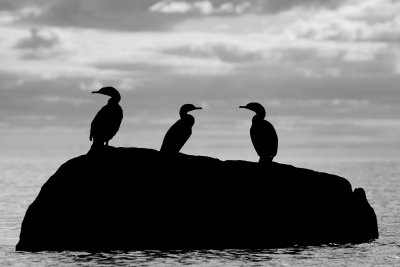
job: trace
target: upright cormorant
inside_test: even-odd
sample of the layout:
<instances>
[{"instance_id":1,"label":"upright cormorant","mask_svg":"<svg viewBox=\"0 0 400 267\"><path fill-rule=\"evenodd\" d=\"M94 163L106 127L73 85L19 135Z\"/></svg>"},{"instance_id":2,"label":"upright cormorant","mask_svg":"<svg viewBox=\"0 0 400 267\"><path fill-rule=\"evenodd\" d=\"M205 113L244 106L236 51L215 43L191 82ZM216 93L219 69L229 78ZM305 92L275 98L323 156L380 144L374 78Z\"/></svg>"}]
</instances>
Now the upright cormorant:
<instances>
[{"instance_id":1,"label":"upright cormorant","mask_svg":"<svg viewBox=\"0 0 400 267\"><path fill-rule=\"evenodd\" d=\"M244 106L240 106L240 108L248 109L256 113L252 120L252 125L250 129L250 134L253 145L256 151L260 158L259 162L271 162L277 153L278 147L278 137L276 132L272 124L264 119L266 115L265 109L261 104L252 102Z\"/></svg>"},{"instance_id":2,"label":"upright cormorant","mask_svg":"<svg viewBox=\"0 0 400 267\"><path fill-rule=\"evenodd\" d=\"M91 124L90 137L90 141L94 140L93 141L93 146L103 146L105 142L108 147L108 143L114 136L118 131L120 127L123 116L123 111L119 104L121 97L119 92L115 88L111 87L104 87L97 91L93 91L92 94L101 94L106 95L111 97L108 102L97 114L93 120Z\"/></svg>"},{"instance_id":3,"label":"upright cormorant","mask_svg":"<svg viewBox=\"0 0 400 267\"><path fill-rule=\"evenodd\" d=\"M174 124L170 128L167 132L164 138L160 151L171 152L178 153L186 142L190 137L192 133L192 128L195 122L194 117L187 113L194 110L202 109L201 107L197 107L192 104L184 104L181 108L179 113L181 118Z\"/></svg>"}]
</instances>

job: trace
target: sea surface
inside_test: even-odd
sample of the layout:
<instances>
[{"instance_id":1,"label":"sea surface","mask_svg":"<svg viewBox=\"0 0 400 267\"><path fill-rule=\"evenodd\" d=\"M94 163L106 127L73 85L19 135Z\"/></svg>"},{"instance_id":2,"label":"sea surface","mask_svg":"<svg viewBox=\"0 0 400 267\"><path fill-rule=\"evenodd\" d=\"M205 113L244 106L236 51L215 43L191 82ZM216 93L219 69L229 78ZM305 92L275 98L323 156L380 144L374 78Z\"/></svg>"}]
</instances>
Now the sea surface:
<instances>
[{"instance_id":1,"label":"sea surface","mask_svg":"<svg viewBox=\"0 0 400 267\"><path fill-rule=\"evenodd\" d=\"M361 187L365 189L369 202L377 214L380 235L379 239L371 243L362 244L332 245L301 247L294 247L282 249L235 250L226 250L220 251L210 250L168 251L136 251L126 252L116 251L109 253L65 252L58 253L52 252L28 253L14 251L17 244L22 220L29 205L35 198L44 182L57 170L61 162L50 160L29 160L1 159L0 164L0 266L180 266L184 265L197 266L400 266L400 161L361 161L299 162L294 165L339 175L348 179L354 188Z\"/></svg>"}]
</instances>

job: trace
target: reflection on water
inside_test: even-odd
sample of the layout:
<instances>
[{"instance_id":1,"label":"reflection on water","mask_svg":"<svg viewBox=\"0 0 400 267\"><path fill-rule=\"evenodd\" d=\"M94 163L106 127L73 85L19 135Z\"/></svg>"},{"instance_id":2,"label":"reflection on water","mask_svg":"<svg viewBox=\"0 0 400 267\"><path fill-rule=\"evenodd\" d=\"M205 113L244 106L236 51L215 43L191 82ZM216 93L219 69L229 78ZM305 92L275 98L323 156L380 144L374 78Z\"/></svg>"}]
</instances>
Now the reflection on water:
<instances>
[{"instance_id":1,"label":"reflection on water","mask_svg":"<svg viewBox=\"0 0 400 267\"><path fill-rule=\"evenodd\" d=\"M205 265L210 266L221 265L225 265L229 266L246 264L265 263L278 260L281 262L285 257L297 260L306 260L313 257L313 249L300 248L267 250L222 250L224 251L210 250L180 251L129 251L131 252L117 251L106 253L74 252L62 252L58 253L50 252L29 253L23 252L14 252L12 247L0 247L3 252L6 251L2 262L13 262L51 265L57 263L83 266L102 265L122 266L125 265L147 266L184 265Z\"/></svg>"},{"instance_id":2,"label":"reflection on water","mask_svg":"<svg viewBox=\"0 0 400 267\"><path fill-rule=\"evenodd\" d=\"M27 162L7 163L2 162L0 168L0 266L14 265L25 266L61 265L66 266L178 266L186 265L199 266L294 266L372 266L379 265L400 266L400 173L400 163L394 162L381 163L377 162L339 163L303 163L295 165L336 174L346 177L354 187L362 187L366 190L368 200L377 213L380 232L380 239L368 244L350 245L340 245L305 247L296 247L281 249L255 250L198 250L184 251L180 250L168 251L116 251L108 253L80 252L43 252L37 253L15 252L15 245L18 241L18 237L23 216L28 206L38 194L40 188L50 175L58 168L59 164L42 162L38 163Z\"/></svg>"},{"instance_id":3,"label":"reflection on water","mask_svg":"<svg viewBox=\"0 0 400 267\"><path fill-rule=\"evenodd\" d=\"M381 264L387 264L395 262L400 263L400 258L398 254L388 258L384 261L378 257L384 251L376 251L374 258L369 255L375 248L380 246L376 243L371 244L330 246L298 247L281 249L255 250L197 250L185 251L181 250L167 251L115 251L107 253L99 252L41 252L35 253L19 252L15 252L12 247L0 247L0 261L5 264L10 263L23 263L33 265L94 266L177 266L246 266L250 265L255 266L260 265L299 266L334 266L346 264L346 266L361 266L367 263L378 262Z\"/></svg>"}]
</instances>

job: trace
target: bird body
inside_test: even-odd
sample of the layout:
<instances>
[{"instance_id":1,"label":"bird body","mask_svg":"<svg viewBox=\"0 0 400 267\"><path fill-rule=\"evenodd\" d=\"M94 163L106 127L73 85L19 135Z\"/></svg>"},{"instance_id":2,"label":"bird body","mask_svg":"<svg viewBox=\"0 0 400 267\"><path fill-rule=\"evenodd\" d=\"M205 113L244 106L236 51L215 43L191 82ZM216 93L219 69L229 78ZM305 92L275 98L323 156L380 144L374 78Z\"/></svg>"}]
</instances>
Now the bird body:
<instances>
[{"instance_id":1,"label":"bird body","mask_svg":"<svg viewBox=\"0 0 400 267\"><path fill-rule=\"evenodd\" d=\"M161 147L161 151L165 151L178 153L190 137L192 133L192 128L195 122L194 116L188 115L174 123L167 132L165 136Z\"/></svg>"},{"instance_id":2,"label":"bird body","mask_svg":"<svg viewBox=\"0 0 400 267\"><path fill-rule=\"evenodd\" d=\"M178 153L190 137L192 133L192 128L195 122L194 116L187 114L187 112L198 109L202 109L200 107L196 107L191 104L186 104L181 107L180 114L181 118L170 127L165 136L160 150L166 152Z\"/></svg>"},{"instance_id":3,"label":"bird body","mask_svg":"<svg viewBox=\"0 0 400 267\"><path fill-rule=\"evenodd\" d=\"M252 125L250 131L251 140L256 151L260 158L260 162L269 162L273 160L277 153L278 149L278 137L276 131L271 123L264 119L266 114L264 108L258 103L250 103L246 106L242 106L239 108L245 108L256 112L256 114L252 120Z\"/></svg>"},{"instance_id":4,"label":"bird body","mask_svg":"<svg viewBox=\"0 0 400 267\"><path fill-rule=\"evenodd\" d=\"M92 92L95 93L107 95L111 97L108 102L97 114L91 123L90 138L91 142L93 139L93 145L95 146L99 145L103 146L104 144L108 145L108 143L115 135L118 131L120 127L123 117L123 111L119 104L120 96L117 90L112 87L105 87L96 92Z\"/></svg>"},{"instance_id":5,"label":"bird body","mask_svg":"<svg viewBox=\"0 0 400 267\"><path fill-rule=\"evenodd\" d=\"M266 159L270 158L272 160L276 156L278 148L278 137L274 128L272 124L268 121L254 117L252 121L252 125L250 131L251 140L256 151L260 158Z\"/></svg>"}]
</instances>

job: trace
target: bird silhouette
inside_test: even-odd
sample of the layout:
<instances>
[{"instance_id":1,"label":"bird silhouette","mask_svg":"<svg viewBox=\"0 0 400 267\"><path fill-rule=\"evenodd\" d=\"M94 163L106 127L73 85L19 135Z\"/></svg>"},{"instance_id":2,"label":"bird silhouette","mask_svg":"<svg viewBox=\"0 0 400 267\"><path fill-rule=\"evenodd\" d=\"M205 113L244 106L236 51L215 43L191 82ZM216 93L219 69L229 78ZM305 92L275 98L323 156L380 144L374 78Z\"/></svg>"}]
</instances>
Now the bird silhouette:
<instances>
[{"instance_id":1,"label":"bird silhouette","mask_svg":"<svg viewBox=\"0 0 400 267\"><path fill-rule=\"evenodd\" d=\"M174 124L170 128L167 132L164 138L160 151L178 153L190 137L192 133L192 128L195 122L194 117L187 113L194 110L202 109L201 107L197 107L192 104L184 104L181 108L179 113L181 118Z\"/></svg>"},{"instance_id":2,"label":"bird silhouette","mask_svg":"<svg viewBox=\"0 0 400 267\"><path fill-rule=\"evenodd\" d=\"M253 102L243 106L239 107L250 110L256 113L252 120L252 125L250 129L250 134L253 145L256 151L260 158L259 162L271 162L277 153L278 147L278 137L276 131L271 123L264 119L266 115L265 109L262 105L258 103Z\"/></svg>"},{"instance_id":3,"label":"bird silhouette","mask_svg":"<svg viewBox=\"0 0 400 267\"><path fill-rule=\"evenodd\" d=\"M92 94L101 94L106 95L111 97L106 105L102 107L93 120L91 124L90 137L90 141L94 140L93 141L93 147L104 146L104 142L107 147L109 141L113 138L118 131L120 127L123 116L123 111L119 104L121 97L119 92L115 88L111 87L104 87L97 91L93 91Z\"/></svg>"}]
</instances>

